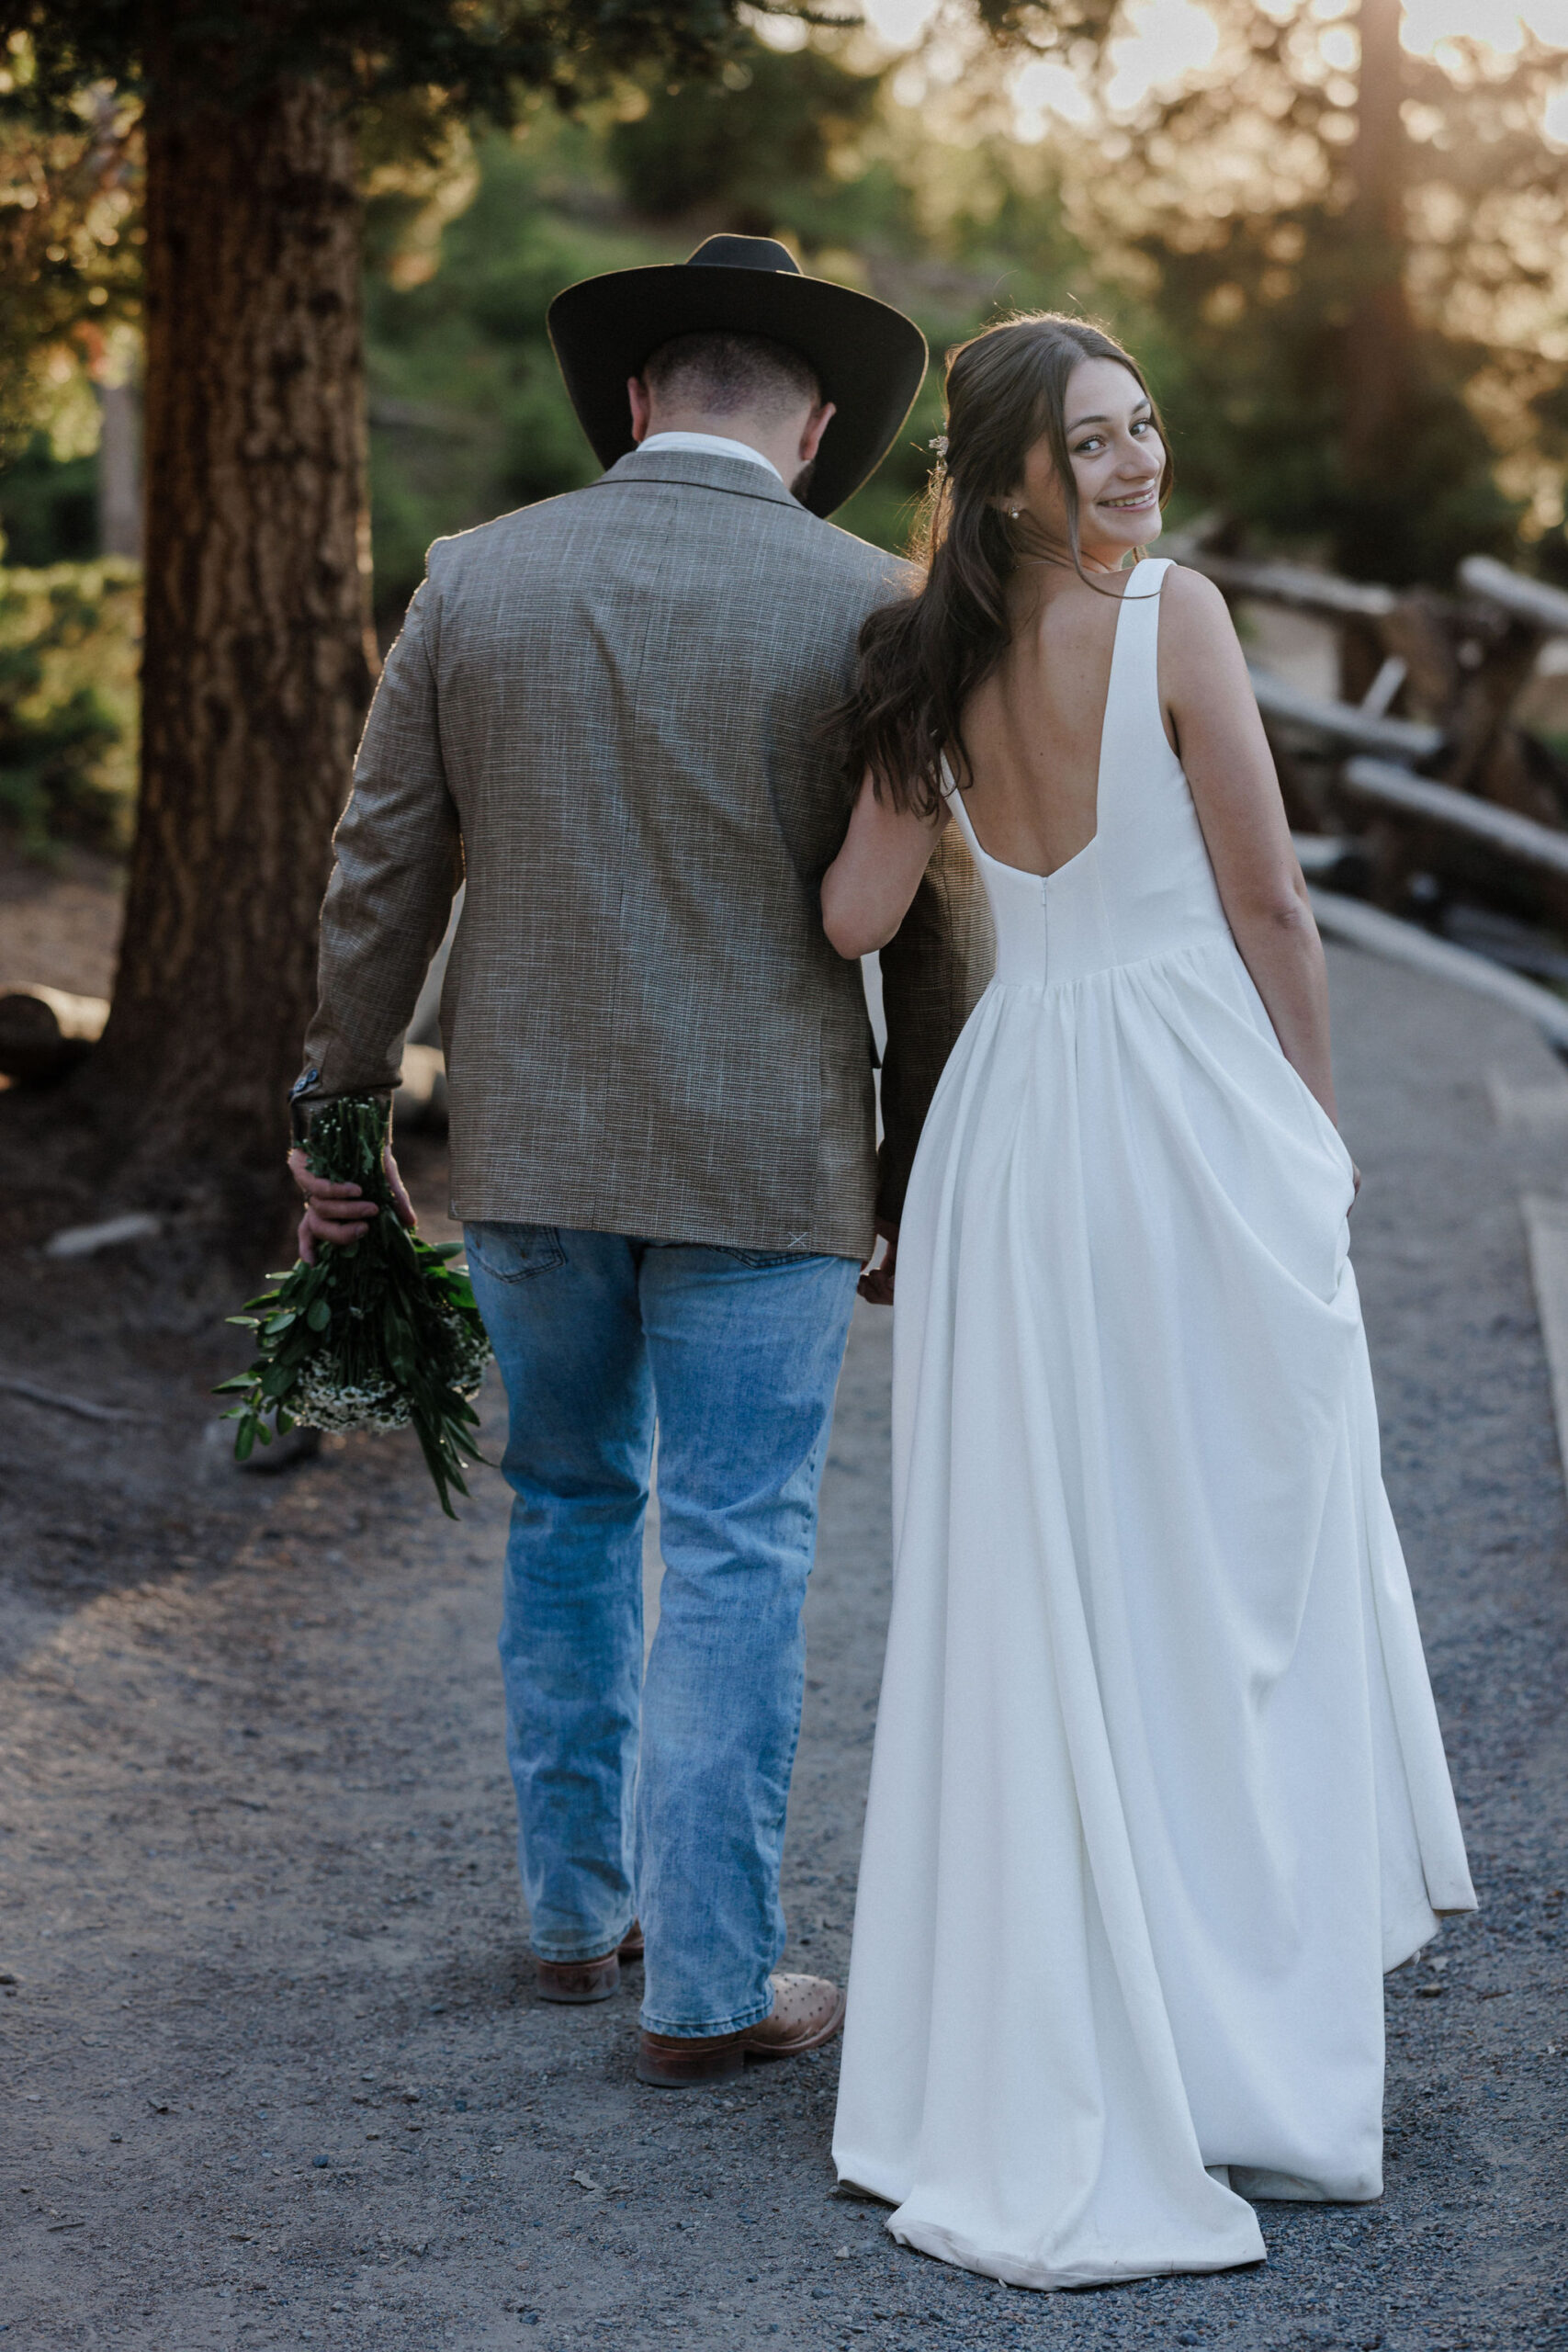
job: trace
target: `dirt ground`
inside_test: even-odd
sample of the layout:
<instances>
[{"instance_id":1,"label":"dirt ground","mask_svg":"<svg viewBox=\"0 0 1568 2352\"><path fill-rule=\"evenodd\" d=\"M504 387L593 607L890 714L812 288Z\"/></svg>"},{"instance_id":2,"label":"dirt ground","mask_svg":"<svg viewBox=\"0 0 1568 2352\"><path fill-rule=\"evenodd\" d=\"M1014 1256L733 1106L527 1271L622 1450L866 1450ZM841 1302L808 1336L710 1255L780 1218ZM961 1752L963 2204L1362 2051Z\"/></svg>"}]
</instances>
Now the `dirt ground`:
<instances>
[{"instance_id":1,"label":"dirt ground","mask_svg":"<svg viewBox=\"0 0 1568 2352\"><path fill-rule=\"evenodd\" d=\"M79 995L107 998L111 991L120 928L122 876L111 861L80 850L61 850L57 865L46 867L0 844L0 991L42 985Z\"/></svg>"},{"instance_id":2,"label":"dirt ground","mask_svg":"<svg viewBox=\"0 0 1568 2352\"><path fill-rule=\"evenodd\" d=\"M1562 1186L1561 1145L1499 1136L1484 1086L1497 1068L1530 1084L1561 1075L1533 1034L1499 1009L1343 951L1333 965L1346 1127L1369 1180L1355 1227L1395 1504L1404 1532L1484 1910L1389 1982L1388 2189L1377 2207L1262 2208L1269 2261L1259 2270L1050 2297L1008 2290L895 2248L876 2207L836 2198L829 2156L834 2052L701 2093L656 2093L632 2082L638 1975L606 2006L572 2011L537 2004L517 1894L493 1642L506 1510L500 1479L482 1469L460 1524L445 1522L403 1439L329 1442L318 1458L271 1476L233 1471L206 1391L243 1356L202 1280L160 1243L74 1265L43 1260L37 1244L88 1204L38 1193L1 1117L0 1170L12 1182L0 1269L0 1373L125 1416L106 1420L0 1394L0 2351L243 2352L310 2343L348 2352L623 2352L623 2348L1114 2346L1541 2347L1568 2344L1562 2224L1568 2030L1563 1958L1568 1516L1517 1203L1521 1186ZM863 1309L841 1387L809 1614L810 1682L785 1865L793 1965L843 1970L887 1594L887 1322ZM410 1155L429 1227L442 1229L440 1152Z\"/></svg>"}]
</instances>

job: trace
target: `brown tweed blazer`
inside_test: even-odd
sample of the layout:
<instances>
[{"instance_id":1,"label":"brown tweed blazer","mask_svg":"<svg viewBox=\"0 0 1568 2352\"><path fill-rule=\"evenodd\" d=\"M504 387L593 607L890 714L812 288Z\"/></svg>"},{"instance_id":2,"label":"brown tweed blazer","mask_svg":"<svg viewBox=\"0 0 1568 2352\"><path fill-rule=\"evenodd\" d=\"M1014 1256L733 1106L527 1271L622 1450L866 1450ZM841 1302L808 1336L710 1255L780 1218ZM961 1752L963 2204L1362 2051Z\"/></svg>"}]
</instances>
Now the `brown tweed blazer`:
<instances>
[{"instance_id":1,"label":"brown tweed blazer","mask_svg":"<svg viewBox=\"0 0 1568 2352\"><path fill-rule=\"evenodd\" d=\"M852 800L818 729L821 714L848 688L860 622L901 584L893 560L809 514L763 468L715 454L656 454L624 458L598 483L435 544L368 717L321 917L319 1005L305 1046L313 1097L390 1088L417 994L465 874L468 890L440 1008L449 1080L453 1214L761 1250L862 1256L871 1245L874 1203L896 1218L926 1108L950 1046L990 972L992 936L976 876L951 831L884 966L887 1028L880 1184L874 1148L871 1036L858 967L835 955L820 926L819 877L842 839Z\"/></svg>"}]
</instances>

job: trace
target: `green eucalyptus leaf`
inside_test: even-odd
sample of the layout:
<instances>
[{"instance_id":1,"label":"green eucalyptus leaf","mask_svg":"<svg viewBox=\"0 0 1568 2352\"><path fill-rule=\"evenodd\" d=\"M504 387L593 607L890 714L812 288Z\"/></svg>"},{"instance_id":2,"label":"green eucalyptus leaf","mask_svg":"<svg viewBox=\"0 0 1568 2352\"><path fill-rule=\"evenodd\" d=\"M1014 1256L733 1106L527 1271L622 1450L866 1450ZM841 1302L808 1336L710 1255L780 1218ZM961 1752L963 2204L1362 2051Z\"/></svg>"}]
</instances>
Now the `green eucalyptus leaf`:
<instances>
[{"instance_id":1,"label":"green eucalyptus leaf","mask_svg":"<svg viewBox=\"0 0 1568 2352\"><path fill-rule=\"evenodd\" d=\"M318 1402L331 1427L366 1426L393 1406L407 1411L444 1511L454 1517L452 1496L468 1494L463 1467L479 1457L469 1434L479 1418L456 1382L469 1383L489 1351L458 1243L426 1244L395 1215L383 1163L389 1127L388 1103L378 1099L345 1096L321 1106L313 1120L307 1159L315 1171L333 1181L355 1182L380 1211L359 1243L324 1244L314 1265L268 1278L275 1287L249 1303L258 1351L248 1372L223 1385L243 1401L233 1408L245 1451L296 1425L307 1396Z\"/></svg>"}]
</instances>

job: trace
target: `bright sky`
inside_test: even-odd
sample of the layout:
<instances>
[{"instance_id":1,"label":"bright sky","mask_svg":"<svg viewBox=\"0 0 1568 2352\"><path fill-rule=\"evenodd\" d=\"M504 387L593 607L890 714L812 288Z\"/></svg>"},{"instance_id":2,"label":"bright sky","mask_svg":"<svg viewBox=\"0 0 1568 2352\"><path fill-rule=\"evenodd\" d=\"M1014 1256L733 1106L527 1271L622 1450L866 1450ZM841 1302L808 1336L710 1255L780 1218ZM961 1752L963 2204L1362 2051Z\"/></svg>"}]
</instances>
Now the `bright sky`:
<instances>
[{"instance_id":1,"label":"bright sky","mask_svg":"<svg viewBox=\"0 0 1568 2352\"><path fill-rule=\"evenodd\" d=\"M1113 43L1111 100L1117 107L1134 107L1152 86L1170 82L1212 59L1217 40L1213 21L1197 0L1128 0L1129 32ZM1406 0L1404 38L1405 48L1424 54L1456 34L1478 38L1504 53L1518 50L1525 27L1551 45L1568 49L1568 0ZM1080 121L1089 111L1083 92L1066 66L1037 60L1020 68L1011 84L1021 136L1043 137L1050 115ZM890 45L901 47L916 42L936 12L939 0L860 0L866 20ZM1314 13L1326 20L1351 14L1351 0L1315 0ZM1567 96L1551 110L1551 133L1568 141Z\"/></svg>"}]
</instances>

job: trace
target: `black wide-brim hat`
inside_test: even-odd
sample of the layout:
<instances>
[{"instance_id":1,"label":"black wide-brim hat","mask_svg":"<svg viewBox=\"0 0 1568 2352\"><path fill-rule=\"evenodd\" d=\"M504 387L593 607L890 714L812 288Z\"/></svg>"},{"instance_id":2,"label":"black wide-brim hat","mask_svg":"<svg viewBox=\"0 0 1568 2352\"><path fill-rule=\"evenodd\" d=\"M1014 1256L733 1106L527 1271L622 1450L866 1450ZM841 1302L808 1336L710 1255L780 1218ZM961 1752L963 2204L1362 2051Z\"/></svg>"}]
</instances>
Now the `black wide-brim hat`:
<instances>
[{"instance_id":1,"label":"black wide-brim hat","mask_svg":"<svg viewBox=\"0 0 1568 2352\"><path fill-rule=\"evenodd\" d=\"M701 331L760 334L791 346L807 359L836 411L828 426L802 503L823 517L843 503L878 468L903 424L923 380L928 357L925 338L912 321L888 304L831 281L804 275L785 246L771 239L722 235L708 239L683 263L609 272L577 283L559 293L547 311L548 331L572 405L598 459L607 468L634 448L626 386L660 345Z\"/></svg>"}]
</instances>

